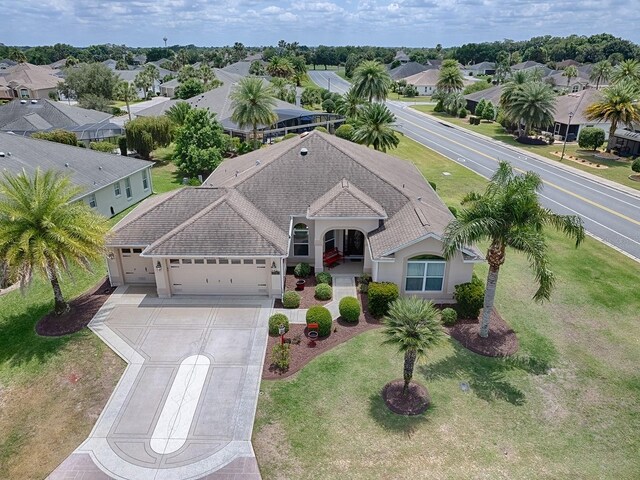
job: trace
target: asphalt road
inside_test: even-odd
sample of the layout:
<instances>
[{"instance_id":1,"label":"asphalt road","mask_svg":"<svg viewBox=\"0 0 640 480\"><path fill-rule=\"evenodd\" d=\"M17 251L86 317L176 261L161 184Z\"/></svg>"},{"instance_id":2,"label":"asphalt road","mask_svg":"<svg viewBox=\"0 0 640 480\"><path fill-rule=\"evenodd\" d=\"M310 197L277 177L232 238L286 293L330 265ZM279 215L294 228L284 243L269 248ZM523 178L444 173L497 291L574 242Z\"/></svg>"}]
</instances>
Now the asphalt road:
<instances>
[{"instance_id":1,"label":"asphalt road","mask_svg":"<svg viewBox=\"0 0 640 480\"><path fill-rule=\"evenodd\" d=\"M496 169L499 160L505 160L521 171L529 170L537 172L544 181L544 187L540 193L542 204L560 214L575 214L581 216L588 234L640 262L640 192L632 192L606 184L582 174L579 170L556 165L550 160L546 161L521 150L472 133L416 111L404 102L388 101L387 105L397 118L398 130L418 142L485 177L490 177ZM347 91L351 85L331 71L308 71L311 79L322 87L341 94Z\"/></svg>"}]
</instances>

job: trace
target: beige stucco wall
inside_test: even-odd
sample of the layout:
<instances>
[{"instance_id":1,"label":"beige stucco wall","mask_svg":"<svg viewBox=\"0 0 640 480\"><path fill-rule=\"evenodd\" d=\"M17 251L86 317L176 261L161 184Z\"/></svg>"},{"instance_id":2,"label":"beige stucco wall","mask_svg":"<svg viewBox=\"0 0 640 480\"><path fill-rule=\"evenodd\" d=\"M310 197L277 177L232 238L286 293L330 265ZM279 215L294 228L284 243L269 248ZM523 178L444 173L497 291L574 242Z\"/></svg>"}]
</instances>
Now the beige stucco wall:
<instances>
[{"instance_id":1,"label":"beige stucco wall","mask_svg":"<svg viewBox=\"0 0 640 480\"><path fill-rule=\"evenodd\" d=\"M149 182L146 191L143 187L143 176L142 171L135 173L129 177L131 183L132 195L132 199L127 199L125 188L125 180L121 178L120 183L121 196L116 197L114 187L115 182L95 192L96 202L97 203L96 210L107 218L117 214L151 195L153 187L152 184L150 167L146 169ZM81 198L87 204L89 204L90 193ZM110 207L113 207L115 213L111 213Z\"/></svg>"},{"instance_id":2,"label":"beige stucco wall","mask_svg":"<svg viewBox=\"0 0 640 480\"><path fill-rule=\"evenodd\" d=\"M473 263L463 263L463 256L459 253L448 261L446 265L442 292L405 292L405 279L408 259L420 255L442 255L442 245L440 241L433 238L429 238L395 253L395 262L379 262L375 280L381 282L391 282L399 284L401 294L417 295L427 299L431 299L443 302L452 301L455 285L470 281L473 270Z\"/></svg>"},{"instance_id":3,"label":"beige stucco wall","mask_svg":"<svg viewBox=\"0 0 640 480\"><path fill-rule=\"evenodd\" d=\"M116 248L107 248L107 265L109 276L110 281L112 286L119 286L124 284L124 277L123 270L121 262L120 253L120 249Z\"/></svg>"}]
</instances>

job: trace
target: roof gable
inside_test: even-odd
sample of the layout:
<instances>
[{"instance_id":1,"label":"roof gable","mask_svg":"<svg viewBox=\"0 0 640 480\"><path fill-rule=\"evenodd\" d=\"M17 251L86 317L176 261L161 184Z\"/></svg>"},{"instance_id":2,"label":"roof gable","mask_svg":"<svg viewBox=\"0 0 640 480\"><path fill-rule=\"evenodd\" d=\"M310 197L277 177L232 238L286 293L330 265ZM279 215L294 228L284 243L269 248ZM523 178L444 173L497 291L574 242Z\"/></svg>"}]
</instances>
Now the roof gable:
<instances>
[{"instance_id":1,"label":"roof gable","mask_svg":"<svg viewBox=\"0 0 640 480\"><path fill-rule=\"evenodd\" d=\"M359 189L344 177L338 184L316 200L308 207L307 214L308 218L378 218L382 219L387 218L387 214L382 206Z\"/></svg>"}]
</instances>

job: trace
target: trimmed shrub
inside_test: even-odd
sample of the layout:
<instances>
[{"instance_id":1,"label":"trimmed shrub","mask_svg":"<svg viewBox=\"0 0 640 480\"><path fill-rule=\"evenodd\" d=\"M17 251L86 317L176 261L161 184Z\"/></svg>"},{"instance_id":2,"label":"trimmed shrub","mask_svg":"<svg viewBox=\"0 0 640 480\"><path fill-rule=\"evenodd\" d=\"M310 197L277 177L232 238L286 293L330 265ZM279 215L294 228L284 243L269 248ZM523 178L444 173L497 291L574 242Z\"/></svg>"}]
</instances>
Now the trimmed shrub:
<instances>
[{"instance_id":1,"label":"trimmed shrub","mask_svg":"<svg viewBox=\"0 0 640 480\"><path fill-rule=\"evenodd\" d=\"M330 311L326 308L322 306L313 306L308 309L306 316L306 321L307 325L311 323L318 323L318 334L322 337L327 336L331 333L332 321L332 317Z\"/></svg>"},{"instance_id":2,"label":"trimmed shrub","mask_svg":"<svg viewBox=\"0 0 640 480\"><path fill-rule=\"evenodd\" d=\"M483 110L481 115L477 113L477 116L481 117L483 119L489 121L493 121L495 117L496 114L495 109L492 103L491 102L487 102Z\"/></svg>"},{"instance_id":3,"label":"trimmed shrub","mask_svg":"<svg viewBox=\"0 0 640 480\"><path fill-rule=\"evenodd\" d=\"M346 321L352 323L358 322L361 310L359 301L354 297L350 297L348 296L341 299L339 303L339 311L342 318Z\"/></svg>"},{"instance_id":4,"label":"trimmed shrub","mask_svg":"<svg viewBox=\"0 0 640 480\"><path fill-rule=\"evenodd\" d=\"M284 324L285 328L285 332L289 332L289 320L287 316L281 313L276 313L269 318L269 325L268 327L270 335L279 335L279 326Z\"/></svg>"},{"instance_id":5,"label":"trimmed shrub","mask_svg":"<svg viewBox=\"0 0 640 480\"><path fill-rule=\"evenodd\" d=\"M458 117L461 118L466 118L469 112L467 109L463 108L458 111Z\"/></svg>"},{"instance_id":6,"label":"trimmed shrub","mask_svg":"<svg viewBox=\"0 0 640 480\"><path fill-rule=\"evenodd\" d=\"M452 214L453 216L457 218L458 212L457 208L454 206L448 206L448 208Z\"/></svg>"},{"instance_id":7,"label":"trimmed shrub","mask_svg":"<svg viewBox=\"0 0 640 480\"><path fill-rule=\"evenodd\" d=\"M640 173L640 158L636 158L633 162L631 166L632 171L637 172L635 173Z\"/></svg>"},{"instance_id":8,"label":"trimmed shrub","mask_svg":"<svg viewBox=\"0 0 640 480\"><path fill-rule=\"evenodd\" d=\"M432 110L436 113L441 113L445 111L442 101L438 101L434 107L434 110Z\"/></svg>"},{"instance_id":9,"label":"trimmed shrub","mask_svg":"<svg viewBox=\"0 0 640 480\"><path fill-rule=\"evenodd\" d=\"M348 124L344 124L342 125L336 129L335 134L337 137L345 139L351 141L353 136L354 128L352 125Z\"/></svg>"},{"instance_id":10,"label":"trimmed shrub","mask_svg":"<svg viewBox=\"0 0 640 480\"><path fill-rule=\"evenodd\" d=\"M437 186L435 182L430 181L428 182L430 186L431 186L434 191L437 191Z\"/></svg>"},{"instance_id":11,"label":"trimmed shrub","mask_svg":"<svg viewBox=\"0 0 640 480\"><path fill-rule=\"evenodd\" d=\"M74 133L60 129L46 132L36 132L31 135L32 138L40 139L73 146L78 146L77 136Z\"/></svg>"},{"instance_id":12,"label":"trimmed shrub","mask_svg":"<svg viewBox=\"0 0 640 480\"><path fill-rule=\"evenodd\" d=\"M460 284L455 286L454 298L457 300L457 309L460 317L467 319L477 319L483 306L485 290L484 283L474 274L471 282Z\"/></svg>"},{"instance_id":13,"label":"trimmed shrub","mask_svg":"<svg viewBox=\"0 0 640 480\"><path fill-rule=\"evenodd\" d=\"M295 133L287 133L282 139L282 140L286 140L297 137L299 135Z\"/></svg>"},{"instance_id":14,"label":"trimmed shrub","mask_svg":"<svg viewBox=\"0 0 640 480\"><path fill-rule=\"evenodd\" d=\"M605 141L605 132L602 128L586 127L580 131L578 139L578 144L580 148L587 149L595 150L599 148Z\"/></svg>"},{"instance_id":15,"label":"trimmed shrub","mask_svg":"<svg viewBox=\"0 0 640 480\"><path fill-rule=\"evenodd\" d=\"M282 371L288 370L290 363L290 345L277 343L273 347L271 354L271 363L277 368Z\"/></svg>"},{"instance_id":16,"label":"trimmed shrub","mask_svg":"<svg viewBox=\"0 0 640 480\"><path fill-rule=\"evenodd\" d=\"M457 313L454 309L450 308L446 308L441 311L441 313L442 323L447 326L451 326L455 324L457 320Z\"/></svg>"},{"instance_id":17,"label":"trimmed shrub","mask_svg":"<svg viewBox=\"0 0 640 480\"><path fill-rule=\"evenodd\" d=\"M474 113L476 117L482 117L484 109L487 103L486 99L482 98L477 104L475 108Z\"/></svg>"},{"instance_id":18,"label":"trimmed shrub","mask_svg":"<svg viewBox=\"0 0 640 480\"><path fill-rule=\"evenodd\" d=\"M327 300L331 299L332 295L332 289L330 285L326 284L322 283L324 284L320 284L315 287L315 297L320 300Z\"/></svg>"},{"instance_id":19,"label":"trimmed shrub","mask_svg":"<svg viewBox=\"0 0 640 480\"><path fill-rule=\"evenodd\" d=\"M330 273L326 272L320 272L315 275L317 285L318 284L323 284L332 285L332 277Z\"/></svg>"},{"instance_id":20,"label":"trimmed shrub","mask_svg":"<svg viewBox=\"0 0 640 480\"><path fill-rule=\"evenodd\" d=\"M115 148L115 145L109 142L105 141L100 141L98 142L90 142L89 146L91 150L93 150L105 153L112 153Z\"/></svg>"},{"instance_id":21,"label":"trimmed shrub","mask_svg":"<svg viewBox=\"0 0 640 480\"><path fill-rule=\"evenodd\" d=\"M319 126L317 128L316 126L314 130L322 133L328 133L327 129L325 127ZM331 113L330 111L329 113Z\"/></svg>"},{"instance_id":22,"label":"trimmed shrub","mask_svg":"<svg viewBox=\"0 0 640 480\"><path fill-rule=\"evenodd\" d=\"M126 138L125 136L122 136L118 137L118 147L122 156L127 156L127 147Z\"/></svg>"},{"instance_id":23,"label":"trimmed shrub","mask_svg":"<svg viewBox=\"0 0 640 480\"><path fill-rule=\"evenodd\" d=\"M396 300L399 296L399 289L396 284L388 282L370 282L368 290L368 307L371 314L376 317L380 317L386 315L388 311L390 303Z\"/></svg>"},{"instance_id":24,"label":"trimmed shrub","mask_svg":"<svg viewBox=\"0 0 640 480\"><path fill-rule=\"evenodd\" d=\"M367 293L369 284L371 282L372 278L370 274L366 273L363 273L359 276L358 281L358 290L362 293Z\"/></svg>"},{"instance_id":25,"label":"trimmed shrub","mask_svg":"<svg viewBox=\"0 0 640 480\"><path fill-rule=\"evenodd\" d=\"M297 277L305 278L309 276L311 272L311 268L309 264L307 263L301 262L303 263L298 263L294 268L294 275Z\"/></svg>"},{"instance_id":26,"label":"trimmed shrub","mask_svg":"<svg viewBox=\"0 0 640 480\"><path fill-rule=\"evenodd\" d=\"M292 291L288 291L284 293L282 302L284 307L287 308L294 309L299 307L301 298L299 294Z\"/></svg>"}]
</instances>

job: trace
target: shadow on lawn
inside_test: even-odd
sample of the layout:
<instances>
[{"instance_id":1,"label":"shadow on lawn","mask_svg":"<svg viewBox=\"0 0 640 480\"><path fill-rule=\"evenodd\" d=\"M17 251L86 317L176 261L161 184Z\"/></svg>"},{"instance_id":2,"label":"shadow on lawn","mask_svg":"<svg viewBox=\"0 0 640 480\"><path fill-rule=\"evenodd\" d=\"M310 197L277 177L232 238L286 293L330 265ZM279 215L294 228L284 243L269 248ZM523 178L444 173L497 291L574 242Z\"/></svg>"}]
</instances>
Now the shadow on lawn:
<instances>
[{"instance_id":1,"label":"shadow on lawn","mask_svg":"<svg viewBox=\"0 0 640 480\"><path fill-rule=\"evenodd\" d=\"M526 400L524 393L508 381L507 373L514 370L521 370L531 374L537 375L545 373L550 366L545 362L531 357L488 358L471 353L456 342L452 342L456 353L432 365L423 365L418 367L418 371L428 381L453 378L468 383L470 389L478 398L488 401L502 400L517 406L523 405Z\"/></svg>"},{"instance_id":2,"label":"shadow on lawn","mask_svg":"<svg viewBox=\"0 0 640 480\"><path fill-rule=\"evenodd\" d=\"M432 403L424 414L409 416L400 415L393 412L387 407L381 395L381 391L377 391L369 397L369 411L372 418L380 425L387 430L396 433L401 433L410 438L414 432L423 424L429 421L429 418L436 407Z\"/></svg>"}]
</instances>

